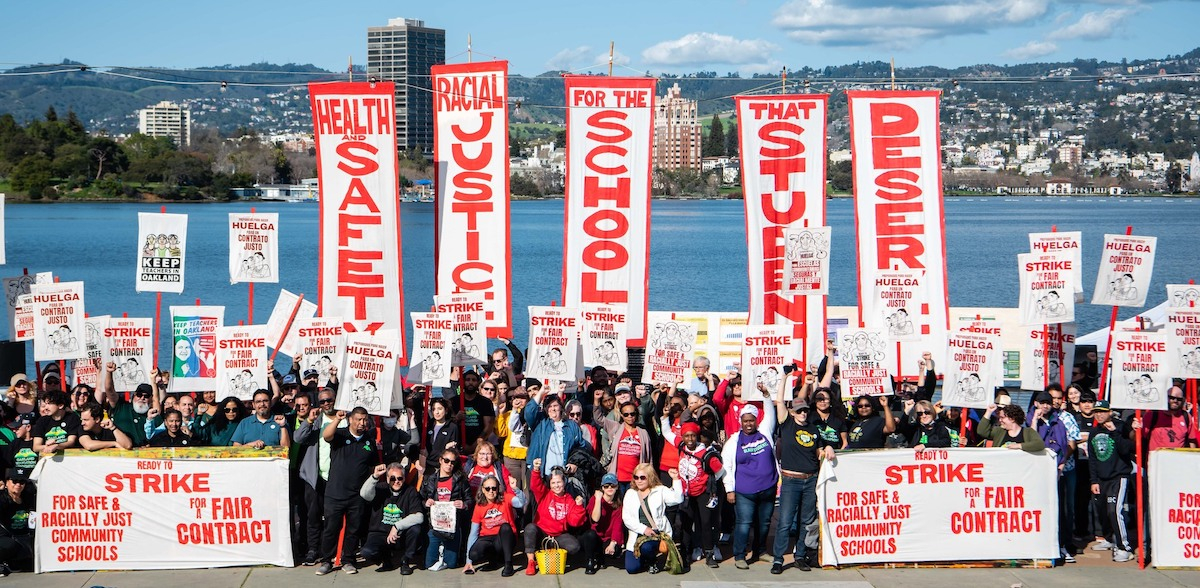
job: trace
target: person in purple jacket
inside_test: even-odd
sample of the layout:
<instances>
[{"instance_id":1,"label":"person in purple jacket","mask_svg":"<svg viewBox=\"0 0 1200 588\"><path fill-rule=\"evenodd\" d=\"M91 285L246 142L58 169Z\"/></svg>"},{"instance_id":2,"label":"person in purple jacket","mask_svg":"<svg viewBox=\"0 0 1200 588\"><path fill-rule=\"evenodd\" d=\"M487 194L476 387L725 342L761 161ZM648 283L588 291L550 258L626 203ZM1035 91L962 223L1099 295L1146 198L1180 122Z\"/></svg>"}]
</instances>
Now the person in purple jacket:
<instances>
[{"instance_id":1,"label":"person in purple jacket","mask_svg":"<svg viewBox=\"0 0 1200 588\"><path fill-rule=\"evenodd\" d=\"M779 474L772 440L776 423L775 410L764 410L762 421L758 423L759 410L755 405L745 404L739 412L740 429L727 440L722 451L722 460L727 471L723 479L727 500L735 507L735 521L732 549L736 568L747 569L746 550L752 523L755 531L751 561L770 555L767 551L767 536L773 513Z\"/></svg>"}]
</instances>

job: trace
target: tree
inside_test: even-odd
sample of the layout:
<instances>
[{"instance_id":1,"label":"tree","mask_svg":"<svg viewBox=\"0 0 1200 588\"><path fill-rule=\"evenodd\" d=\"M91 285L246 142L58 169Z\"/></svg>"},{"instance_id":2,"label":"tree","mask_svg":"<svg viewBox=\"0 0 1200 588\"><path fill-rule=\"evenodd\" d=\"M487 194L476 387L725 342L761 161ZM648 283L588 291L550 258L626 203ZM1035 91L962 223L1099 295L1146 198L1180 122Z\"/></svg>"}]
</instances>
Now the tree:
<instances>
[{"instance_id":1,"label":"tree","mask_svg":"<svg viewBox=\"0 0 1200 588\"><path fill-rule=\"evenodd\" d=\"M732 157L739 155L739 143L736 123L731 123L729 131L725 136L724 151L724 155Z\"/></svg>"},{"instance_id":2,"label":"tree","mask_svg":"<svg viewBox=\"0 0 1200 588\"><path fill-rule=\"evenodd\" d=\"M517 173L513 173L510 178L510 193L514 195L535 196L542 195L536 183L522 174Z\"/></svg>"},{"instance_id":3,"label":"tree","mask_svg":"<svg viewBox=\"0 0 1200 588\"><path fill-rule=\"evenodd\" d=\"M23 159L13 170L10 178L12 186L15 190L26 191L31 197L36 199L42 197L44 190L50 186L53 172L53 163L49 157L41 152Z\"/></svg>"},{"instance_id":4,"label":"tree","mask_svg":"<svg viewBox=\"0 0 1200 588\"><path fill-rule=\"evenodd\" d=\"M718 115L714 113L708 136L704 142L702 148L702 157L711 157L720 156L725 154L725 141L723 125Z\"/></svg>"},{"instance_id":5,"label":"tree","mask_svg":"<svg viewBox=\"0 0 1200 588\"><path fill-rule=\"evenodd\" d=\"M1181 191L1183 178L1183 174L1181 166L1177 163L1170 166L1166 175L1166 191L1169 193L1177 193Z\"/></svg>"},{"instance_id":6,"label":"tree","mask_svg":"<svg viewBox=\"0 0 1200 588\"><path fill-rule=\"evenodd\" d=\"M828 166L828 179L833 190L837 192L850 192L853 188L853 179L851 161L838 161Z\"/></svg>"}]
</instances>

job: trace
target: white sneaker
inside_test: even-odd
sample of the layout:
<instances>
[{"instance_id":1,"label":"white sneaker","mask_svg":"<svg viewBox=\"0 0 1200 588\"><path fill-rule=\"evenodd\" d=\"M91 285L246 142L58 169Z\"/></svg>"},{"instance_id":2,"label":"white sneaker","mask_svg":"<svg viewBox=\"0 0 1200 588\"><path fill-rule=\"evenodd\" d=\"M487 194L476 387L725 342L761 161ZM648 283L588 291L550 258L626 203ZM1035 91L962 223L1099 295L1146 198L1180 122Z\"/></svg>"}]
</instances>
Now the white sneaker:
<instances>
[{"instance_id":1,"label":"white sneaker","mask_svg":"<svg viewBox=\"0 0 1200 588\"><path fill-rule=\"evenodd\" d=\"M1097 551L1108 551L1114 549L1114 544L1106 540L1101 540L1091 547L1092 550Z\"/></svg>"},{"instance_id":2,"label":"white sneaker","mask_svg":"<svg viewBox=\"0 0 1200 588\"><path fill-rule=\"evenodd\" d=\"M719 535L718 543L723 544L729 543L731 539L731 535L727 533L723 533Z\"/></svg>"},{"instance_id":3,"label":"white sneaker","mask_svg":"<svg viewBox=\"0 0 1200 588\"><path fill-rule=\"evenodd\" d=\"M440 559L427 569L427 571L434 572L443 570L447 567L444 560Z\"/></svg>"},{"instance_id":4,"label":"white sneaker","mask_svg":"<svg viewBox=\"0 0 1200 588\"><path fill-rule=\"evenodd\" d=\"M1077 563L1075 558L1067 549L1063 548L1060 551L1061 556L1065 563Z\"/></svg>"},{"instance_id":5,"label":"white sneaker","mask_svg":"<svg viewBox=\"0 0 1200 588\"><path fill-rule=\"evenodd\" d=\"M1131 552L1118 549L1113 549L1113 561L1120 563L1132 561L1135 557L1133 553Z\"/></svg>"},{"instance_id":6,"label":"white sneaker","mask_svg":"<svg viewBox=\"0 0 1200 588\"><path fill-rule=\"evenodd\" d=\"M696 547L691 554L692 561L699 561L704 558L703 551L700 547Z\"/></svg>"}]
</instances>

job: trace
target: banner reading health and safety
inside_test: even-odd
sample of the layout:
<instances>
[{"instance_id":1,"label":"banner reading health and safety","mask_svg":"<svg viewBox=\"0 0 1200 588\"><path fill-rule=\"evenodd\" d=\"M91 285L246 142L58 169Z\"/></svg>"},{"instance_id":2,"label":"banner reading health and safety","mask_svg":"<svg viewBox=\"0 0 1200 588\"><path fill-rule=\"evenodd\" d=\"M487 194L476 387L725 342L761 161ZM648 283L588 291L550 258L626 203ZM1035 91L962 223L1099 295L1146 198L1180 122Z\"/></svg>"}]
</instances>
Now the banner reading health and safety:
<instances>
[{"instance_id":1,"label":"banner reading health and safety","mask_svg":"<svg viewBox=\"0 0 1200 588\"><path fill-rule=\"evenodd\" d=\"M184 266L186 247L187 215L180 214L150 213L139 212L138 217L138 261L135 282L135 292L159 292L182 293L184 286Z\"/></svg>"},{"instance_id":2,"label":"banner reading health and safety","mask_svg":"<svg viewBox=\"0 0 1200 588\"><path fill-rule=\"evenodd\" d=\"M153 318L144 318L112 317L108 322L103 333L104 343L101 348L103 364L107 366L111 361L116 367L112 377L116 392L133 392L139 384L150 383L149 375L153 372L153 346L152 338Z\"/></svg>"},{"instance_id":3,"label":"banner reading health and safety","mask_svg":"<svg viewBox=\"0 0 1200 588\"><path fill-rule=\"evenodd\" d=\"M581 312L582 326L580 338L584 356L584 366L601 366L610 372L623 373L627 368L627 331L626 327L627 305L621 304L584 304Z\"/></svg>"},{"instance_id":4,"label":"banner reading health and safety","mask_svg":"<svg viewBox=\"0 0 1200 588\"><path fill-rule=\"evenodd\" d=\"M825 224L826 129L827 94L798 96L736 96L736 103L749 258L749 325L791 324L794 328L789 359L801 359L802 343L807 340L810 353L820 349L824 336L826 298L817 292L807 291L788 278L793 270L812 269L811 265L793 269L793 262L808 264L816 260L818 244L812 245L812 259L802 260L799 231L808 228L815 230ZM795 247L789 234L797 235ZM829 243L824 242L827 260Z\"/></svg>"},{"instance_id":5,"label":"banner reading health and safety","mask_svg":"<svg viewBox=\"0 0 1200 588\"><path fill-rule=\"evenodd\" d=\"M1167 309L1165 333L1167 337L1168 372L1171 377L1190 379L1200 378L1200 307L1185 307L1172 307Z\"/></svg>"},{"instance_id":6,"label":"banner reading health and safety","mask_svg":"<svg viewBox=\"0 0 1200 588\"><path fill-rule=\"evenodd\" d=\"M902 357L917 357L929 350L937 363L943 360L949 321L949 301L945 251L945 230L938 113L940 92L934 91L848 91L855 200L860 314L862 301L870 297L880 272L897 269L923 271L922 285L907 307L918 340L904 342L901 346Z\"/></svg>"},{"instance_id":7,"label":"banner reading health and safety","mask_svg":"<svg viewBox=\"0 0 1200 588\"><path fill-rule=\"evenodd\" d=\"M231 284L247 282L276 283L279 281L278 245L279 225L277 213L229 213L230 230L229 235L229 263Z\"/></svg>"},{"instance_id":8,"label":"banner reading health and safety","mask_svg":"<svg viewBox=\"0 0 1200 588\"><path fill-rule=\"evenodd\" d=\"M489 355L486 342L485 327L486 302L484 293L466 293L462 294L435 295L434 311L449 317L452 321L451 361L453 366L472 366L489 363Z\"/></svg>"},{"instance_id":9,"label":"banner reading health and safety","mask_svg":"<svg viewBox=\"0 0 1200 588\"><path fill-rule=\"evenodd\" d=\"M87 357L87 349L85 345L84 290L84 282L36 283L31 286L31 294L34 307L33 323L34 331L34 361L46 361L64 359L81 359Z\"/></svg>"},{"instance_id":10,"label":"banner reading health and safety","mask_svg":"<svg viewBox=\"0 0 1200 588\"><path fill-rule=\"evenodd\" d=\"M1168 363L1167 334L1162 332L1146 332L1112 331L1112 377L1108 395L1111 408L1118 409L1163 410L1168 408L1167 394L1172 384Z\"/></svg>"},{"instance_id":11,"label":"banner reading health and safety","mask_svg":"<svg viewBox=\"0 0 1200 588\"><path fill-rule=\"evenodd\" d=\"M320 242L318 272L318 300L321 316L342 316L346 332L376 332L381 329L396 329L400 340L404 340L404 323L400 220L393 82L311 84L309 88L317 154L320 201ZM404 350L399 348L395 359L405 366Z\"/></svg>"},{"instance_id":12,"label":"banner reading health and safety","mask_svg":"<svg viewBox=\"0 0 1200 588\"><path fill-rule=\"evenodd\" d=\"M346 338L345 365L339 369L339 384L335 405L336 409L349 412L356 407L363 406L371 415L388 416L391 403L394 379L397 372L397 362L402 353L399 349L403 345L397 331L390 329L376 332L374 336L366 333L347 333Z\"/></svg>"},{"instance_id":13,"label":"banner reading health and safety","mask_svg":"<svg viewBox=\"0 0 1200 588\"><path fill-rule=\"evenodd\" d=\"M1053 252L1018 254L1019 292L1019 308L1022 326L1031 326L1074 322L1075 316L1074 276L1079 273L1079 266L1069 253L1061 251Z\"/></svg>"},{"instance_id":14,"label":"banner reading health and safety","mask_svg":"<svg viewBox=\"0 0 1200 588\"><path fill-rule=\"evenodd\" d=\"M1071 283L1076 302L1083 302L1082 271L1082 233L1078 231L1029 233L1030 253L1061 253L1067 256L1071 263L1071 270L1062 275Z\"/></svg>"},{"instance_id":15,"label":"banner reading health and safety","mask_svg":"<svg viewBox=\"0 0 1200 588\"><path fill-rule=\"evenodd\" d=\"M844 565L891 562L1034 559L1059 558L1057 535L1057 469L1054 457L1046 450L1035 454L1004 449L953 448L921 450L902 449L840 454L836 460L823 462L817 489L821 536L821 564Z\"/></svg>"},{"instance_id":16,"label":"banner reading health and safety","mask_svg":"<svg viewBox=\"0 0 1200 588\"><path fill-rule=\"evenodd\" d=\"M341 366L345 334L342 327L344 323L339 317L299 317L294 321L292 332L296 334L297 351L301 366L301 374L311 369L318 370L318 386L324 386L330 381L330 367Z\"/></svg>"},{"instance_id":17,"label":"banner reading health and safety","mask_svg":"<svg viewBox=\"0 0 1200 588\"><path fill-rule=\"evenodd\" d=\"M530 319L529 340L525 371L527 377L557 381L573 381L576 377L579 342L580 323L579 310L575 308L538 306L530 306L528 310Z\"/></svg>"},{"instance_id":18,"label":"banner reading health and safety","mask_svg":"<svg viewBox=\"0 0 1200 588\"><path fill-rule=\"evenodd\" d=\"M507 61L432 66L434 132L435 208L435 290L438 295L479 294L484 298L485 311L483 317L487 336L511 337L512 332L509 176L507 98Z\"/></svg>"},{"instance_id":19,"label":"banner reading health and safety","mask_svg":"<svg viewBox=\"0 0 1200 588\"><path fill-rule=\"evenodd\" d=\"M217 347L217 331L223 324L224 306L171 306L172 334L172 376L169 382L171 392L190 392L206 390L214 390L218 389L216 351Z\"/></svg>"},{"instance_id":20,"label":"banner reading health and safety","mask_svg":"<svg viewBox=\"0 0 1200 588\"><path fill-rule=\"evenodd\" d=\"M267 379L269 371L267 358L266 325L242 325L217 328L217 398L234 396L244 401L252 400L255 391L267 388Z\"/></svg>"},{"instance_id":21,"label":"banner reading health and safety","mask_svg":"<svg viewBox=\"0 0 1200 588\"><path fill-rule=\"evenodd\" d=\"M1104 240L1095 289L1091 303L1099 305L1140 307L1144 306L1151 280L1156 248L1156 237L1106 234Z\"/></svg>"},{"instance_id":22,"label":"banner reading health and safety","mask_svg":"<svg viewBox=\"0 0 1200 588\"><path fill-rule=\"evenodd\" d=\"M1152 565L1161 568L1200 568L1200 496L1195 481L1200 478L1200 451L1192 449L1160 449L1150 453L1148 473L1149 487L1154 489L1150 502L1150 536L1154 556L1151 561Z\"/></svg>"},{"instance_id":23,"label":"banner reading health and safety","mask_svg":"<svg viewBox=\"0 0 1200 588\"><path fill-rule=\"evenodd\" d=\"M743 390L761 390L772 398L776 396L778 387L784 378L783 365L790 362L794 330L788 325L746 325L742 342L741 372L744 380ZM744 393L752 397L758 397L754 392Z\"/></svg>"},{"instance_id":24,"label":"banner reading health and safety","mask_svg":"<svg viewBox=\"0 0 1200 588\"><path fill-rule=\"evenodd\" d=\"M1020 361L1021 389L1036 390L1044 389L1049 382L1063 382L1065 377L1069 378L1074 361L1077 330L1077 323L1062 323L1048 326L1022 327L1018 330L1024 342Z\"/></svg>"},{"instance_id":25,"label":"banner reading health and safety","mask_svg":"<svg viewBox=\"0 0 1200 588\"><path fill-rule=\"evenodd\" d=\"M262 452L235 459L217 459L215 455L198 454L195 459L160 459L161 452L146 449L131 457L107 457L69 450L64 458L40 461L34 474L38 484L35 561L36 571L117 570L204 568L269 564L286 567L293 566L287 497L288 463L286 454L269 458L255 457ZM211 454L215 450L196 450Z\"/></svg>"},{"instance_id":26,"label":"banner reading health and safety","mask_svg":"<svg viewBox=\"0 0 1200 588\"><path fill-rule=\"evenodd\" d=\"M84 321L84 343L87 355L85 358L74 360L73 367L74 385L86 384L95 388L99 387L102 365L103 348L106 342L104 334L110 317L109 315L87 316Z\"/></svg>"},{"instance_id":27,"label":"banner reading health and safety","mask_svg":"<svg viewBox=\"0 0 1200 588\"><path fill-rule=\"evenodd\" d=\"M646 319L648 293L650 199L655 79L622 77L564 76L566 93L567 170L566 174L563 273L563 305L578 309L585 303L622 303L628 305L627 326L630 345L643 346L647 335Z\"/></svg>"},{"instance_id":28,"label":"banner reading health and safety","mask_svg":"<svg viewBox=\"0 0 1200 588\"><path fill-rule=\"evenodd\" d=\"M1003 385L1003 352L999 336L959 332L949 334L947 346L948 350L942 389L942 405L950 407L985 409L993 402L994 389Z\"/></svg>"},{"instance_id":29,"label":"banner reading health and safety","mask_svg":"<svg viewBox=\"0 0 1200 588\"><path fill-rule=\"evenodd\" d=\"M430 312L412 312L411 317L413 324L413 349L410 357L411 367L407 375L408 382L426 384L437 387L449 387L452 365L453 342L452 338L454 321L448 314Z\"/></svg>"}]
</instances>

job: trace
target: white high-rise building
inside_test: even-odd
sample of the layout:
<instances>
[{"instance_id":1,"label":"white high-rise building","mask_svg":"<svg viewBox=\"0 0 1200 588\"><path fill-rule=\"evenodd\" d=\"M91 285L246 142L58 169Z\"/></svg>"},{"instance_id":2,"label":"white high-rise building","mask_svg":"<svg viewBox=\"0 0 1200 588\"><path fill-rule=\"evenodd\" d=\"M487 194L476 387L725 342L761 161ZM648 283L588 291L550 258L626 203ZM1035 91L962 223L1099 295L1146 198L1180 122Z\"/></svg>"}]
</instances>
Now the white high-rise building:
<instances>
[{"instance_id":1,"label":"white high-rise building","mask_svg":"<svg viewBox=\"0 0 1200 588\"><path fill-rule=\"evenodd\" d=\"M186 107L165 100L155 105L139 110L139 133L153 137L169 137L173 139L177 147L182 148L190 146L190 110Z\"/></svg>"},{"instance_id":2,"label":"white high-rise building","mask_svg":"<svg viewBox=\"0 0 1200 588\"><path fill-rule=\"evenodd\" d=\"M667 170L690 169L700 171L702 167L702 153L703 129L698 117L698 101L682 98L678 83L668 89L666 95L657 99L657 111L654 118L655 128L653 156L653 167Z\"/></svg>"}]
</instances>

